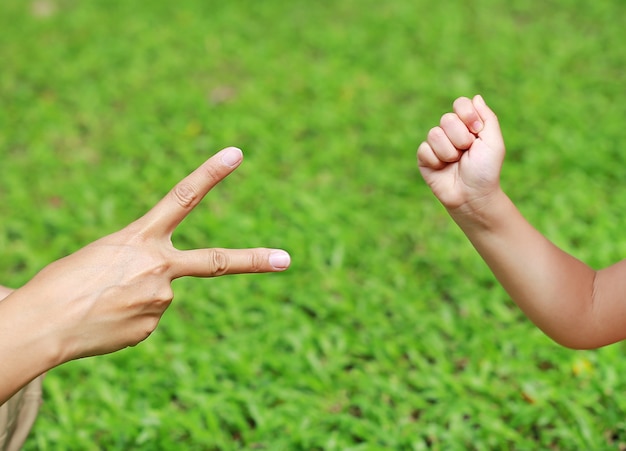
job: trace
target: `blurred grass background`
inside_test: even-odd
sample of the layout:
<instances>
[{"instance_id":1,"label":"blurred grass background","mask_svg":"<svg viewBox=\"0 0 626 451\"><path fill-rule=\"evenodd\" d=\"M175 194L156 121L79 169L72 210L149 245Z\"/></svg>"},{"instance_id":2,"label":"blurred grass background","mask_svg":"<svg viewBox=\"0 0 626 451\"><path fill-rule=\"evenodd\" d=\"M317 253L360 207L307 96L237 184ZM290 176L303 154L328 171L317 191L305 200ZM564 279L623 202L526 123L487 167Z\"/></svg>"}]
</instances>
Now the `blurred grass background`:
<instances>
[{"instance_id":1,"label":"blurred grass background","mask_svg":"<svg viewBox=\"0 0 626 451\"><path fill-rule=\"evenodd\" d=\"M293 265L287 273L175 281L176 299L148 341L113 355L71 362L50 372L45 382L45 403L25 449L356 450L399 449L624 449L626 445L626 362L623 343L594 351L572 351L553 344L520 314L422 181L415 165L415 148L457 96L481 93L500 117L508 149L502 184L530 221L562 247L598 268L626 256L624 190L626 94L625 3L619 0L519 2L492 0L431 2L422 0L251 1L4 0L0 5L0 249L0 284L20 286L45 264L127 224L151 207L172 185L216 151L231 144L244 149L244 166L216 188L179 229L174 241L179 248L268 246L288 249Z\"/></svg>"}]
</instances>

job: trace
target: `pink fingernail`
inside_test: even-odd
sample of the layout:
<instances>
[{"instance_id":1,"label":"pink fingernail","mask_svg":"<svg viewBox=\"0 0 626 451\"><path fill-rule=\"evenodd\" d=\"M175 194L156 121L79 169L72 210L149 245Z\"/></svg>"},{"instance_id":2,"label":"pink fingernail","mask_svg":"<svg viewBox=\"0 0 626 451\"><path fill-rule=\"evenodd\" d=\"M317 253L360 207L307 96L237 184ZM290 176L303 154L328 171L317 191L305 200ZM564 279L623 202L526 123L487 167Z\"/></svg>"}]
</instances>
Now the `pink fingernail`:
<instances>
[{"instance_id":1,"label":"pink fingernail","mask_svg":"<svg viewBox=\"0 0 626 451\"><path fill-rule=\"evenodd\" d=\"M222 151L221 161L227 166L232 167L236 166L242 159L243 155L241 150L235 147L231 147Z\"/></svg>"},{"instance_id":2,"label":"pink fingernail","mask_svg":"<svg viewBox=\"0 0 626 451\"><path fill-rule=\"evenodd\" d=\"M275 251L270 254L269 258L269 262L271 266L275 269L279 270L283 270L289 267L291 261L290 256L287 252L283 251Z\"/></svg>"},{"instance_id":3,"label":"pink fingernail","mask_svg":"<svg viewBox=\"0 0 626 451\"><path fill-rule=\"evenodd\" d=\"M472 124L472 130L474 133L478 133L482 130L483 126L482 122L478 121L477 121Z\"/></svg>"}]
</instances>

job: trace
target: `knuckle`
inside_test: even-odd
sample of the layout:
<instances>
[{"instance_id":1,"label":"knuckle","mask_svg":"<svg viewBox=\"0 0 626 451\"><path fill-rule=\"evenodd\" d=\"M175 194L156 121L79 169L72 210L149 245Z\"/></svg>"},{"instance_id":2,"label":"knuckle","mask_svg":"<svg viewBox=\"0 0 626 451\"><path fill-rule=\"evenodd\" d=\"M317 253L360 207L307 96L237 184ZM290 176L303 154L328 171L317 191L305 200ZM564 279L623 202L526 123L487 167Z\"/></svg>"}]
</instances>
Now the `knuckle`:
<instances>
[{"instance_id":1,"label":"knuckle","mask_svg":"<svg viewBox=\"0 0 626 451\"><path fill-rule=\"evenodd\" d=\"M204 172L204 174L209 180L213 181L217 181L222 180L223 176L213 165L209 164L205 164L201 167Z\"/></svg>"},{"instance_id":2,"label":"knuckle","mask_svg":"<svg viewBox=\"0 0 626 451\"><path fill-rule=\"evenodd\" d=\"M155 293L154 298L154 302L158 305L159 309L163 310L169 306L172 301L174 296L173 291L170 285L168 284Z\"/></svg>"},{"instance_id":3,"label":"knuckle","mask_svg":"<svg viewBox=\"0 0 626 451\"><path fill-rule=\"evenodd\" d=\"M217 276L225 274L229 268L229 259L226 253L221 250L214 249L209 255L209 271L212 275Z\"/></svg>"},{"instance_id":4,"label":"knuckle","mask_svg":"<svg viewBox=\"0 0 626 451\"><path fill-rule=\"evenodd\" d=\"M151 316L146 316L137 322L136 326L132 334L128 336L127 341L126 339L125 347L133 347L139 344L144 341L154 332L157 327L160 320L160 316Z\"/></svg>"},{"instance_id":5,"label":"knuckle","mask_svg":"<svg viewBox=\"0 0 626 451\"><path fill-rule=\"evenodd\" d=\"M455 111L459 111L463 110L466 111L474 108L472 106L472 101L470 98L466 97L458 97L453 103L453 110Z\"/></svg>"},{"instance_id":6,"label":"knuckle","mask_svg":"<svg viewBox=\"0 0 626 451\"><path fill-rule=\"evenodd\" d=\"M443 129L444 128L453 124L458 120L458 118L457 114L448 112L443 115L440 120L440 125Z\"/></svg>"},{"instance_id":7,"label":"knuckle","mask_svg":"<svg viewBox=\"0 0 626 451\"><path fill-rule=\"evenodd\" d=\"M248 268L250 272L260 272L264 269L266 262L266 258L263 256L258 252L253 252L250 256L250 264L249 268Z\"/></svg>"},{"instance_id":8,"label":"knuckle","mask_svg":"<svg viewBox=\"0 0 626 451\"><path fill-rule=\"evenodd\" d=\"M146 268L149 268L149 273L154 276L158 277L162 277L167 276L170 272L172 268L172 264L167 261L155 260L157 261L150 261L146 262Z\"/></svg>"},{"instance_id":9,"label":"knuckle","mask_svg":"<svg viewBox=\"0 0 626 451\"><path fill-rule=\"evenodd\" d=\"M418 150L417 158L419 166L431 168L436 169L446 164L438 158L432 149L428 144L423 144Z\"/></svg>"},{"instance_id":10,"label":"knuckle","mask_svg":"<svg viewBox=\"0 0 626 451\"><path fill-rule=\"evenodd\" d=\"M174 199L181 207L185 208L189 208L193 206L198 196L197 191L193 185L187 182L183 181L175 186L171 193Z\"/></svg>"},{"instance_id":11,"label":"knuckle","mask_svg":"<svg viewBox=\"0 0 626 451\"><path fill-rule=\"evenodd\" d=\"M427 141L430 143L437 142L442 139L444 134L442 129L439 127L434 127L429 130L427 137Z\"/></svg>"},{"instance_id":12,"label":"knuckle","mask_svg":"<svg viewBox=\"0 0 626 451\"><path fill-rule=\"evenodd\" d=\"M416 153L416 156L418 160L422 160L426 157L430 147L426 142L422 142L419 146Z\"/></svg>"},{"instance_id":13,"label":"knuckle","mask_svg":"<svg viewBox=\"0 0 626 451\"><path fill-rule=\"evenodd\" d=\"M160 320L160 316L151 316L146 318L143 324L143 328L140 333L139 338L139 342L141 342L148 338L156 329L158 325Z\"/></svg>"}]
</instances>

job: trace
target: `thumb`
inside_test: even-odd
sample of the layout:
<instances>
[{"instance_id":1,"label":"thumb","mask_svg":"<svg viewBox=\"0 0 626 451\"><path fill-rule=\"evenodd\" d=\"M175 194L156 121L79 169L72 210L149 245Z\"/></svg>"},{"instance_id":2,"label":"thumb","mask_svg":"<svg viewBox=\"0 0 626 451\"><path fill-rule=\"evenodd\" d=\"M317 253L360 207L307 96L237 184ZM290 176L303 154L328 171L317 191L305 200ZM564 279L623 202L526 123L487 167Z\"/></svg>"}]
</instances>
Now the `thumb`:
<instances>
[{"instance_id":1,"label":"thumb","mask_svg":"<svg viewBox=\"0 0 626 451\"><path fill-rule=\"evenodd\" d=\"M472 100L474 107L480 116L484 123L482 130L478 133L478 137L490 148L497 151L504 151L504 143L498 119L496 115L487 105L481 95L476 95Z\"/></svg>"},{"instance_id":2,"label":"thumb","mask_svg":"<svg viewBox=\"0 0 626 451\"><path fill-rule=\"evenodd\" d=\"M494 138L489 142L487 137L492 138L489 134L489 121L485 121L485 126L473 143L469 151L464 154L465 160L461 176L466 184L474 188L487 189L491 189L499 183L500 174L504 156L504 147L496 147L495 141L502 142L498 128Z\"/></svg>"}]
</instances>

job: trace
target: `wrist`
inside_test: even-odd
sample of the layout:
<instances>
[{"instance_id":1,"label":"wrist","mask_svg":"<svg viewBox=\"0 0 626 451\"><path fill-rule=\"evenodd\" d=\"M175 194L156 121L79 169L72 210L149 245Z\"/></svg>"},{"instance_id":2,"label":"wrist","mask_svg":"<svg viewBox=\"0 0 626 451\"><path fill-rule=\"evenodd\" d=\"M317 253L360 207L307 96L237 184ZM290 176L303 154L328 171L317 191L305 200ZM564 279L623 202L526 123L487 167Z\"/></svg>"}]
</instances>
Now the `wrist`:
<instances>
[{"instance_id":1,"label":"wrist","mask_svg":"<svg viewBox=\"0 0 626 451\"><path fill-rule=\"evenodd\" d=\"M61 341L55 331L54 322L39 305L27 289L21 288L11 292L0 304L0 341L7 346L0 351L4 356L8 347L10 361L14 363L16 368L22 368L25 376L29 375L35 377L52 368L64 362Z\"/></svg>"},{"instance_id":2,"label":"wrist","mask_svg":"<svg viewBox=\"0 0 626 451\"><path fill-rule=\"evenodd\" d=\"M474 229L493 229L499 222L500 218L506 216L508 209L512 204L508 197L499 186L488 194L478 197L455 208L446 209L452 218L463 230Z\"/></svg>"}]
</instances>

